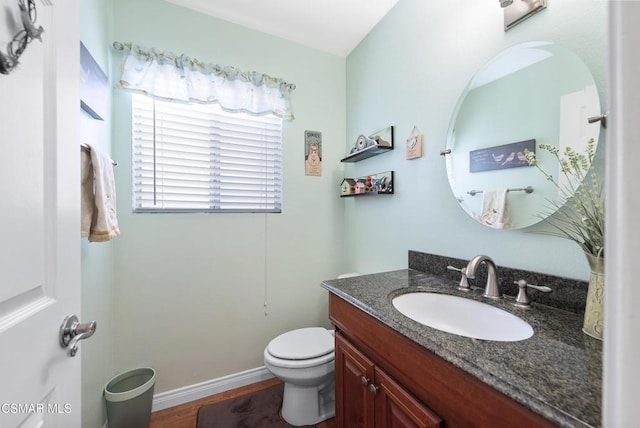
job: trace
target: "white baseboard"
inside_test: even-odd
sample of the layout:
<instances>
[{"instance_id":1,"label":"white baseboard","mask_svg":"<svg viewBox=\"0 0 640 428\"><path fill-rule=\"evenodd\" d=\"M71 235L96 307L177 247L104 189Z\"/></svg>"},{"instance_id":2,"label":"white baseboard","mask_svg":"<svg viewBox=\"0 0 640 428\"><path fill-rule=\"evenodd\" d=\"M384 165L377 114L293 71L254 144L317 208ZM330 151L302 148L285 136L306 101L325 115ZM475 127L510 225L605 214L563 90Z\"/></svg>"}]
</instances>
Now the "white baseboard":
<instances>
[{"instance_id":1,"label":"white baseboard","mask_svg":"<svg viewBox=\"0 0 640 428\"><path fill-rule=\"evenodd\" d=\"M272 378L274 377L264 366L237 373L169 391L155 394L153 398L152 411L156 411L179 405L215 394Z\"/></svg>"}]
</instances>

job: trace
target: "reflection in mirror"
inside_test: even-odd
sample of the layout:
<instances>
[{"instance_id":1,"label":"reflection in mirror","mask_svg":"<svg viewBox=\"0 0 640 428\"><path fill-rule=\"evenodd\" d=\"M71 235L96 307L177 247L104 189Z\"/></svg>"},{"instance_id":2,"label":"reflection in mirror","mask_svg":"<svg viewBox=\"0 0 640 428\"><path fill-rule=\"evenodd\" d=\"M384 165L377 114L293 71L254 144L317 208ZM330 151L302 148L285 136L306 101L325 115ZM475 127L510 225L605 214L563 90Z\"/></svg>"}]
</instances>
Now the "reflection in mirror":
<instances>
[{"instance_id":1,"label":"reflection in mirror","mask_svg":"<svg viewBox=\"0 0 640 428\"><path fill-rule=\"evenodd\" d=\"M539 41L519 44L504 51L493 59L477 73L467 86L458 102L450 125L447 142L446 166L450 185L455 197L466 212L483 224L493 227L515 229L527 227L540 221L539 213L549 205L548 201L558 198L558 189L525 161L524 148L534 151L539 144L551 144L563 150L566 145L583 152L590 137L598 141L600 123L589 123L588 117L601 115L599 98L595 82L589 70L579 57L567 49L552 43ZM537 150L538 161L550 170L558 171L557 161L548 153ZM487 214L496 209L507 217L501 226L492 225L485 221Z\"/></svg>"}]
</instances>

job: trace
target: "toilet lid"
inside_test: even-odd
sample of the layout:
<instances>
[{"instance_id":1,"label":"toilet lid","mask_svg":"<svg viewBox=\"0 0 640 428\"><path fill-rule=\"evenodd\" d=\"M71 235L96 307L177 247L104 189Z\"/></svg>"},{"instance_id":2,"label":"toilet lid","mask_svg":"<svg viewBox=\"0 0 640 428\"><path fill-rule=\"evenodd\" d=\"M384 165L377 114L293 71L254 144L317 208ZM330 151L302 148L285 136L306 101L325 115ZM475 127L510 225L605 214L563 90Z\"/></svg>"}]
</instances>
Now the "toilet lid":
<instances>
[{"instance_id":1,"label":"toilet lid","mask_svg":"<svg viewBox=\"0 0 640 428\"><path fill-rule=\"evenodd\" d=\"M276 358L296 360L301 360L315 358L331 353L334 349L334 337L327 329L319 327L311 327L290 331L275 338L270 342L267 348L268 352Z\"/></svg>"}]
</instances>

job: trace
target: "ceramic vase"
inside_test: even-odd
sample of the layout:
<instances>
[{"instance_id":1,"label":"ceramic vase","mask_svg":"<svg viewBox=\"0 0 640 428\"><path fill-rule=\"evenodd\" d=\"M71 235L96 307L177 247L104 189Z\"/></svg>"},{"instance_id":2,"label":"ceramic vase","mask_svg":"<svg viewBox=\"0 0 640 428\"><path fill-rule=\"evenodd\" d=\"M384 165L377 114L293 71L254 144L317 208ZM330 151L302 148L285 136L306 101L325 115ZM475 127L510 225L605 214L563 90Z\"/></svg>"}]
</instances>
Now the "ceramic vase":
<instances>
[{"instance_id":1,"label":"ceramic vase","mask_svg":"<svg viewBox=\"0 0 640 428\"><path fill-rule=\"evenodd\" d=\"M600 340L603 338L603 311L604 289L604 258L595 256L591 254L585 253L590 267L590 275L583 326L583 332L590 336Z\"/></svg>"}]
</instances>

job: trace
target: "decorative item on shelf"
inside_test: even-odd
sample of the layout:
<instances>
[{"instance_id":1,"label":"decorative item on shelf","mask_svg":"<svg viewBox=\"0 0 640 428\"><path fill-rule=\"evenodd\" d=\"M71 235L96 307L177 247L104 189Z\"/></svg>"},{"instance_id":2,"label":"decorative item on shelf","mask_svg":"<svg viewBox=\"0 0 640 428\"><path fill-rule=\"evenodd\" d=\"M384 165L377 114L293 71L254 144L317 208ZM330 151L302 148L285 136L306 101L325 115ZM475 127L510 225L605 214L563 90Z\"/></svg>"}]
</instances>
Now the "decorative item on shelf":
<instances>
[{"instance_id":1,"label":"decorative item on shelf","mask_svg":"<svg viewBox=\"0 0 640 428\"><path fill-rule=\"evenodd\" d=\"M372 139L367 137L363 134L359 135L354 146L351 150L350 153L354 153L354 152L363 150L368 147L376 145L376 141Z\"/></svg>"},{"instance_id":2,"label":"decorative item on shelf","mask_svg":"<svg viewBox=\"0 0 640 428\"><path fill-rule=\"evenodd\" d=\"M422 157L422 152L423 136L418 130L417 126L414 126L411 133L406 141L406 159L409 160L418 158Z\"/></svg>"},{"instance_id":3,"label":"decorative item on shelf","mask_svg":"<svg viewBox=\"0 0 640 428\"><path fill-rule=\"evenodd\" d=\"M350 196L378 194L394 194L393 175L393 171L388 171L357 178L344 178L341 184L341 197Z\"/></svg>"},{"instance_id":4,"label":"decorative item on shelf","mask_svg":"<svg viewBox=\"0 0 640 428\"><path fill-rule=\"evenodd\" d=\"M356 186L356 182L354 179L348 178L344 178L341 184L341 194L342 196L346 195L350 195L355 193Z\"/></svg>"},{"instance_id":5,"label":"decorative item on shelf","mask_svg":"<svg viewBox=\"0 0 640 428\"><path fill-rule=\"evenodd\" d=\"M20 18L23 28L17 32L7 46L7 55L0 51L0 74L8 74L18 65L20 57L25 50L27 46L33 39L37 39L42 42L42 34L44 30L42 26L36 26L35 24L37 17L36 5L35 0L25 0L19 0L18 4L20 11Z\"/></svg>"},{"instance_id":6,"label":"decorative item on shelf","mask_svg":"<svg viewBox=\"0 0 640 428\"><path fill-rule=\"evenodd\" d=\"M355 189L355 193L358 194L363 194L367 192L367 188L365 183L362 181L360 180L356 182Z\"/></svg>"},{"instance_id":7,"label":"decorative item on shelf","mask_svg":"<svg viewBox=\"0 0 640 428\"><path fill-rule=\"evenodd\" d=\"M590 336L602 340L603 329L604 265L604 223L605 217L602 181L591 167L595 152L594 147L594 140L590 139L587 144L586 153L579 153L567 146L560 156L560 149L552 145L542 144L537 147L551 153L558 160L561 175L556 179L540 165L536 155L529 151L525 152L530 164L535 166L558 188L561 198L557 201L550 202L553 215L543 212L539 216L554 229L543 233L569 239L580 245L586 256L591 270L583 327L583 331Z\"/></svg>"},{"instance_id":8,"label":"decorative item on shelf","mask_svg":"<svg viewBox=\"0 0 640 428\"><path fill-rule=\"evenodd\" d=\"M321 132L305 130L305 175L310 176L321 176L322 158L322 139Z\"/></svg>"},{"instance_id":9,"label":"decorative item on shelf","mask_svg":"<svg viewBox=\"0 0 640 428\"><path fill-rule=\"evenodd\" d=\"M368 136L368 137L363 134L359 135L354 145L347 156L340 161L342 162L356 162L385 152L393 149L393 126L390 126L374 133Z\"/></svg>"}]
</instances>

